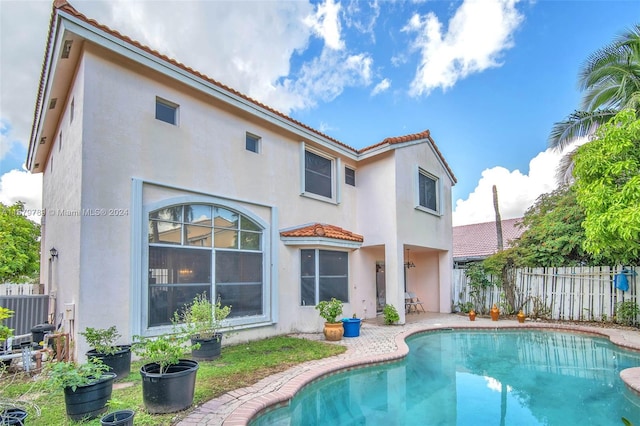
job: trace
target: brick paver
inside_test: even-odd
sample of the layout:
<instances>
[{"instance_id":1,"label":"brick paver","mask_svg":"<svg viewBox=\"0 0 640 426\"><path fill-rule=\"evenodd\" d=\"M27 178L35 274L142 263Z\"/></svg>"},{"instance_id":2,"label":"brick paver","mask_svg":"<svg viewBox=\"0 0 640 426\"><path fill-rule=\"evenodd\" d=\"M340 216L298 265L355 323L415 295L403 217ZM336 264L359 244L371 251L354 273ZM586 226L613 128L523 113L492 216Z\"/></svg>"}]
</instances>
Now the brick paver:
<instances>
[{"instance_id":1,"label":"brick paver","mask_svg":"<svg viewBox=\"0 0 640 426\"><path fill-rule=\"evenodd\" d=\"M228 426L245 425L258 413L267 407L289 401L297 391L313 380L336 371L351 367L394 360L404 356L409 352L405 341L406 337L418 332L448 328L550 328L568 331L572 330L599 334L610 338L612 342L631 349L640 350L640 335L638 331L571 325L530 322L520 324L514 320L506 320L492 321L487 318L479 318L472 322L467 317L454 314L446 314L420 313L407 315L407 325L386 326L376 321L363 321L359 337L347 338L332 343L347 346L347 351L341 355L307 362L266 378L249 387L235 390L207 402L198 407L179 423L180 426ZM627 370L621 375L631 389L640 392L640 367ZM325 340L322 332L311 334L297 334L293 336L315 340Z\"/></svg>"}]
</instances>

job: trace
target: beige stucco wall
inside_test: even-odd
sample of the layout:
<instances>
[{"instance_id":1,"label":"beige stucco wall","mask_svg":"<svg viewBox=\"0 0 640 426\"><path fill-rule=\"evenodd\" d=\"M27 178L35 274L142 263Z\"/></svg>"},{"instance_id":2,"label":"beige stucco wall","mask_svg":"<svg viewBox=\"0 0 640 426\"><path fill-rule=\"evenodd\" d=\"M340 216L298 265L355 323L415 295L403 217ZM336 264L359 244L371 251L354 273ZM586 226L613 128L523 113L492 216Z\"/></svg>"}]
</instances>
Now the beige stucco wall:
<instances>
[{"instance_id":1,"label":"beige stucco wall","mask_svg":"<svg viewBox=\"0 0 640 426\"><path fill-rule=\"evenodd\" d=\"M136 214L137 202L144 208L181 197L219 198L241 207L269 225L272 237L266 273L277 292L277 324L248 329L236 334L236 341L295 331L320 331L323 323L313 306L300 306L300 247L285 244L279 239L278 230L318 222L336 225L365 236L362 250L349 250L350 300L345 306L344 316L375 317L375 261L386 261L388 301L403 309L403 263L406 244L430 249L418 255L426 267L410 271L429 310L446 311L441 298L444 273L441 251L451 250L451 182L426 143L400 148L361 162L321 147L322 151L340 158L340 168L347 164L356 169L356 188L344 184L344 178L339 179L341 198L339 203L322 201L301 195L301 142L312 142L202 94L87 43L70 99L75 98L75 117L71 129L65 130L66 118L61 121L62 134L70 133L59 154L53 149L54 169L45 171L44 206L96 213L63 218L47 217L43 260L52 244L61 252L53 267L54 278L42 277L51 290L53 283L64 282L65 290L58 292L58 309L70 302L76 303L74 330L116 325L123 335L123 342L146 330L137 326L141 312L140 300L146 265L141 261L145 251L146 219ZM436 216L415 210L415 171L418 165L442 179L442 216ZM179 105L179 124L175 126L154 119L156 96ZM245 150L246 131L261 137L260 154ZM80 356L88 349L81 338L75 348ZM141 194L135 193L135 182L143 182ZM142 252L135 252L136 242Z\"/></svg>"}]
</instances>

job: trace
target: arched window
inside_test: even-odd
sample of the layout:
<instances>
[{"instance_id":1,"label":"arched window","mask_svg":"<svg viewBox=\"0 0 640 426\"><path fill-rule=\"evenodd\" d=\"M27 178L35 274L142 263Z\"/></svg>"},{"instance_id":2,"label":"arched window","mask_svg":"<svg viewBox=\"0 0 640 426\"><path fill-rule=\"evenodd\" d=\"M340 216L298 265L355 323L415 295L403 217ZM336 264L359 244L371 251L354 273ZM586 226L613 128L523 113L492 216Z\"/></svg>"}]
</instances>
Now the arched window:
<instances>
[{"instance_id":1,"label":"arched window","mask_svg":"<svg viewBox=\"0 0 640 426\"><path fill-rule=\"evenodd\" d=\"M224 305L232 305L230 318L262 315L264 311L264 273L263 228L243 214L222 206L207 204L182 204L162 208L149 213L148 234L149 243L148 270L148 328L171 324L172 314L199 294L206 293L209 298L213 295L214 301L219 300Z\"/></svg>"}]
</instances>

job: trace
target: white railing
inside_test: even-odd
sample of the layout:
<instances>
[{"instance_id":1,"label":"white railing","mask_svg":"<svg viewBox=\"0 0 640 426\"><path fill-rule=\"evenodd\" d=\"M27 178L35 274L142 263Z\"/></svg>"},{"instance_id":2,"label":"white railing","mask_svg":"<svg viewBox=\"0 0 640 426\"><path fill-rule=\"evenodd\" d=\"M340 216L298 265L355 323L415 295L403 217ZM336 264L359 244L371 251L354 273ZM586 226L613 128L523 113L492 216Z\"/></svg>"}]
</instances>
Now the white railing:
<instances>
[{"instance_id":1,"label":"white railing","mask_svg":"<svg viewBox=\"0 0 640 426\"><path fill-rule=\"evenodd\" d=\"M0 286L0 296L15 295L26 295L43 294L43 289L41 284L34 284L26 283L20 284L6 283L2 283Z\"/></svg>"},{"instance_id":2,"label":"white railing","mask_svg":"<svg viewBox=\"0 0 640 426\"><path fill-rule=\"evenodd\" d=\"M623 271L621 267L599 266L595 267L531 268L515 269L516 290L526 302L522 308L525 313L534 312L534 303L549 311L550 319L587 321L594 320L610 320L615 313L616 304L629 300L639 303L637 284L639 280L640 267L625 267L629 288L626 292L615 287L615 276ZM468 280L463 269L453 269L452 304L455 308L467 302L472 302L469 292ZM502 289L492 285L486 292L485 306L475 309L489 309L494 303L500 305L504 298L501 297Z\"/></svg>"}]
</instances>

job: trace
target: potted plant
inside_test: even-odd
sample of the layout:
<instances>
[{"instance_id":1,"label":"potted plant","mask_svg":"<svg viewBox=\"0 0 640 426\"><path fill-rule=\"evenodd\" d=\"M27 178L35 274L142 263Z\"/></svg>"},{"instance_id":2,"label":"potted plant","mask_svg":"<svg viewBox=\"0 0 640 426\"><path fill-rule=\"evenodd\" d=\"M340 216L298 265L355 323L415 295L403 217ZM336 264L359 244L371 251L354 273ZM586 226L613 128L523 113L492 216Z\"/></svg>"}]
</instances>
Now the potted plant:
<instances>
[{"instance_id":1,"label":"potted plant","mask_svg":"<svg viewBox=\"0 0 640 426\"><path fill-rule=\"evenodd\" d=\"M387 303L383 309L384 321L385 325L391 325L399 321L400 317L396 309L393 305Z\"/></svg>"},{"instance_id":2,"label":"potted plant","mask_svg":"<svg viewBox=\"0 0 640 426\"><path fill-rule=\"evenodd\" d=\"M184 306L181 310L174 313L173 321L174 325L182 324L182 332L190 337L192 346L192 358L196 360L212 360L220 356L221 349L222 334L220 330L224 326L224 321L231 312L231 306L221 306L220 300L214 305L206 296L206 292L195 297L191 303Z\"/></svg>"},{"instance_id":3,"label":"potted plant","mask_svg":"<svg viewBox=\"0 0 640 426\"><path fill-rule=\"evenodd\" d=\"M116 342L121 336L114 325L107 329L102 329L87 327L81 334L92 348L86 354L89 359L96 358L100 359L104 364L108 366L110 371L116 373L118 380L129 376L131 365L131 345L117 345Z\"/></svg>"},{"instance_id":4,"label":"potted plant","mask_svg":"<svg viewBox=\"0 0 640 426\"><path fill-rule=\"evenodd\" d=\"M196 377L199 366L197 361L181 358L187 348L188 336L181 334L170 335L166 334L156 337L144 337L136 336L133 345L133 350L145 363L140 370L142 378L143 402L148 412L154 414L176 412L187 408L192 405L194 394Z\"/></svg>"},{"instance_id":5,"label":"potted plant","mask_svg":"<svg viewBox=\"0 0 640 426\"><path fill-rule=\"evenodd\" d=\"M319 311L320 316L325 320L324 329L324 334L327 341L337 341L341 340L344 332L342 321L337 321L337 317L343 312L343 302L335 298L331 298L331 301L321 301L316 305L315 309Z\"/></svg>"},{"instance_id":6,"label":"potted plant","mask_svg":"<svg viewBox=\"0 0 640 426\"><path fill-rule=\"evenodd\" d=\"M49 385L53 387L62 388L64 392L67 416L74 421L94 419L107 410L107 402L111 397L113 382L117 374L108 372L108 367L98 359L92 359L82 364L71 362L53 362L47 366L45 373Z\"/></svg>"}]
</instances>

